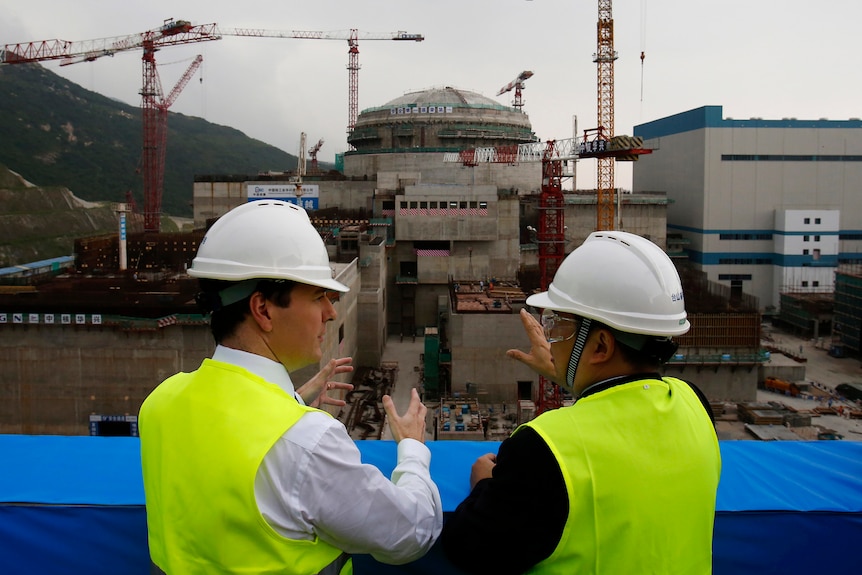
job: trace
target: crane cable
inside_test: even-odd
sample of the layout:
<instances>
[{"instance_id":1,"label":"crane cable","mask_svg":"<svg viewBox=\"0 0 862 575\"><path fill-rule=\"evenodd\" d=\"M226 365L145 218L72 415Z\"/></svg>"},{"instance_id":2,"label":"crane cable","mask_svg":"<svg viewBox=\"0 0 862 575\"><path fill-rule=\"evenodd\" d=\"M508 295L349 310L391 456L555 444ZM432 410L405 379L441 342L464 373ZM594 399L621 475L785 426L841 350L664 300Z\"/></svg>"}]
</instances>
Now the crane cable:
<instances>
[{"instance_id":1,"label":"crane cable","mask_svg":"<svg viewBox=\"0 0 862 575\"><path fill-rule=\"evenodd\" d=\"M640 99L641 103L643 102L644 68L645 52L646 26L646 0L641 0L641 50L640 54L641 66Z\"/></svg>"}]
</instances>

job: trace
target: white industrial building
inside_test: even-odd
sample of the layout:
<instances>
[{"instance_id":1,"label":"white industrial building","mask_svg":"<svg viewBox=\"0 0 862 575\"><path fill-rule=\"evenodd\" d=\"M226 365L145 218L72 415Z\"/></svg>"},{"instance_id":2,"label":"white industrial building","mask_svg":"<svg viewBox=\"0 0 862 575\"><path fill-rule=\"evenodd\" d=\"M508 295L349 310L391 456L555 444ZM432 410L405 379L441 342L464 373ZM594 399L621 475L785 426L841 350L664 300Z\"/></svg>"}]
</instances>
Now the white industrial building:
<instances>
[{"instance_id":1,"label":"white industrial building","mask_svg":"<svg viewBox=\"0 0 862 575\"><path fill-rule=\"evenodd\" d=\"M667 213L668 234L680 237L693 264L707 273L708 279L729 286L734 294L749 293L759 298L761 309L777 308L782 291L832 291L837 264L862 261L862 124L862 120L798 120L792 117L779 120L723 118L722 106L705 106L636 126L634 130L655 153L642 157L633 168L633 191L665 191L669 201Z\"/></svg>"}]
</instances>

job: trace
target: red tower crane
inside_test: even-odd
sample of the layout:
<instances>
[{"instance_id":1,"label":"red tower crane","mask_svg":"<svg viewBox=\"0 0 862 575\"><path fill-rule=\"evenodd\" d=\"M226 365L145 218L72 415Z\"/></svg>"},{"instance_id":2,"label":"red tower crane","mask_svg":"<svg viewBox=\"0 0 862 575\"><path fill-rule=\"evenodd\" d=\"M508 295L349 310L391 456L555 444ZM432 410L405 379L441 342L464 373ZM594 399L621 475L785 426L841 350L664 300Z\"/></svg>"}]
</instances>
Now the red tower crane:
<instances>
[{"instance_id":1,"label":"red tower crane","mask_svg":"<svg viewBox=\"0 0 862 575\"><path fill-rule=\"evenodd\" d=\"M524 82L535 74L531 71L523 71L515 79L504 86L498 91L497 96L499 96L514 89L515 91L513 102L513 107L519 110L521 110L524 104L522 97L522 91L524 87Z\"/></svg>"},{"instance_id":2,"label":"red tower crane","mask_svg":"<svg viewBox=\"0 0 862 575\"><path fill-rule=\"evenodd\" d=\"M163 97L161 85L156 68L155 52L164 47L220 39L213 24L193 26L189 21L168 19L161 27L141 33L126 36L76 42L53 40L10 45L6 45L0 57L0 64L13 64L60 60L62 66L87 61L129 50L142 49L143 80L141 93L142 99L143 144L142 161L144 205L144 232L158 232L160 228L161 202L163 185L167 112L201 62L201 56L197 58L167 97Z\"/></svg>"},{"instance_id":3,"label":"red tower crane","mask_svg":"<svg viewBox=\"0 0 862 575\"><path fill-rule=\"evenodd\" d=\"M143 147L142 166L144 177L144 232L158 232L160 228L161 206L165 166L167 132L168 110L185 87L202 62L202 57L198 55L168 95L164 98L161 83L157 74L154 57L154 50L148 50L145 46L144 82L142 90L143 136Z\"/></svg>"},{"instance_id":4,"label":"red tower crane","mask_svg":"<svg viewBox=\"0 0 862 575\"><path fill-rule=\"evenodd\" d=\"M178 83L168 98L162 99L161 88L155 66L155 52L164 47L220 39L224 36L263 37L313 39L347 40L349 48L349 108L348 133L354 129L358 112L358 40L424 41L424 35L400 31L384 34L366 33L353 29L346 32L290 31L278 31L255 29L219 29L216 24L194 25L185 20L166 19L160 28L132 35L73 42L59 39L5 45L0 53L0 65L62 60L61 65L91 61L128 50L143 49L142 117L143 121L143 171L145 207L145 231L159 232L163 180L165 131L159 129L160 115L167 116L167 109L188 81Z\"/></svg>"},{"instance_id":5,"label":"red tower crane","mask_svg":"<svg viewBox=\"0 0 862 575\"><path fill-rule=\"evenodd\" d=\"M584 137L497 147L478 148L444 154L444 162L457 163L467 166L475 166L481 163L514 163L542 161L542 183L539 201L539 226L536 234L539 251L539 264L540 286L543 291L547 290L557 270L565 257L565 230L564 221L565 199L561 184L563 176L563 161L572 159L592 157L600 160L607 158L634 161L641 155L650 154L652 150L642 148L642 140L625 136L606 139L601 129L585 131ZM562 399L560 388L550 381L540 376L535 402L537 413L560 407Z\"/></svg>"}]
</instances>

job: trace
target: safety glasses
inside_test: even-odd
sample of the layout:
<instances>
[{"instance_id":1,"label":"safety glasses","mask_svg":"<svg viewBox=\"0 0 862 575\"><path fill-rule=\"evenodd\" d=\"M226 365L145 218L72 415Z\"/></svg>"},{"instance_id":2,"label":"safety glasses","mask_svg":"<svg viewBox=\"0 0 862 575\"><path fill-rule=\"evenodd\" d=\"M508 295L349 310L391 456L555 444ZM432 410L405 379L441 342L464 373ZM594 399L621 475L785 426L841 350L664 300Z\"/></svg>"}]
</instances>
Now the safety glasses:
<instances>
[{"instance_id":1,"label":"safety glasses","mask_svg":"<svg viewBox=\"0 0 862 575\"><path fill-rule=\"evenodd\" d=\"M578 323L576 319L570 318L562 317L552 310L546 310L542 313L541 320L541 324L543 328L545 337L549 343L555 343L569 340L574 337L576 332Z\"/></svg>"}]
</instances>

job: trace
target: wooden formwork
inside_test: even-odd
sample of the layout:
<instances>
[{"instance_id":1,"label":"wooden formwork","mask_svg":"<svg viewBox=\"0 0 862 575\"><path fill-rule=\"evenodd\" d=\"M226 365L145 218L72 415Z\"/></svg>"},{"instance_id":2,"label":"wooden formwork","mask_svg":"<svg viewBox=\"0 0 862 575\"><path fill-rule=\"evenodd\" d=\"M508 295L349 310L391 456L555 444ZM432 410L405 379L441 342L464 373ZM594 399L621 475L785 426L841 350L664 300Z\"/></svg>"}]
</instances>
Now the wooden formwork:
<instances>
[{"instance_id":1,"label":"wooden formwork","mask_svg":"<svg viewBox=\"0 0 862 575\"><path fill-rule=\"evenodd\" d=\"M675 338L680 347L721 349L744 348L756 349L760 347L761 327L761 319L760 312L723 313L694 313L687 315L692 327L689 332Z\"/></svg>"}]
</instances>

